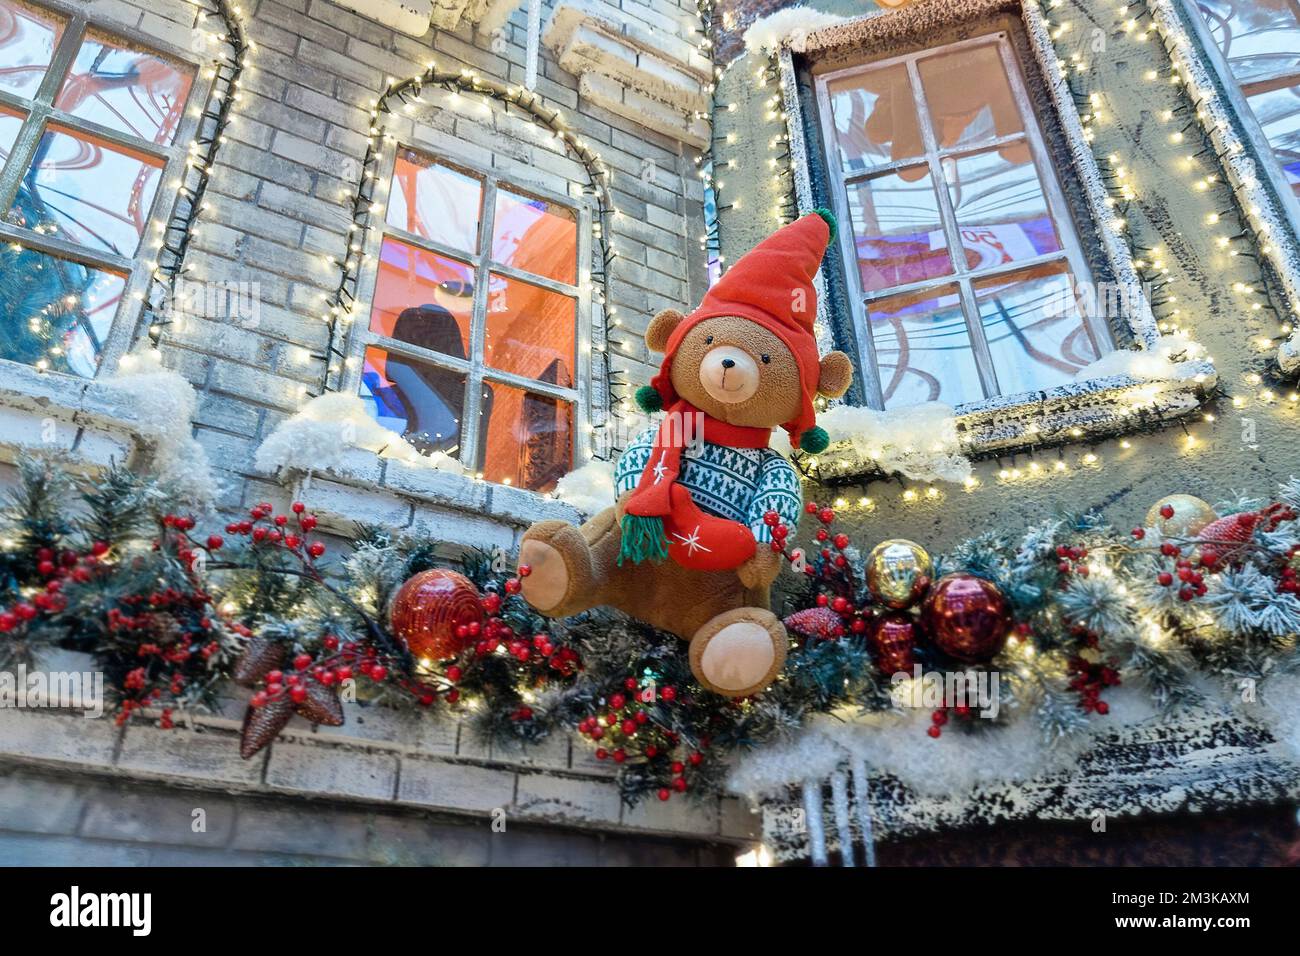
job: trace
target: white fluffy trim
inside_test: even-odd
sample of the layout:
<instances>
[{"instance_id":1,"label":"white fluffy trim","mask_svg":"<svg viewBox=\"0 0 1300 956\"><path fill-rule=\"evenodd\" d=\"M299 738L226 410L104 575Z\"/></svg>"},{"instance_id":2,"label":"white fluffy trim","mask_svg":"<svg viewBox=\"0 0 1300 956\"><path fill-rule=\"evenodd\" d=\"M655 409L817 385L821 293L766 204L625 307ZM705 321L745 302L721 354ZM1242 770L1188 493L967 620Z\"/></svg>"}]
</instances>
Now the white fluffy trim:
<instances>
[{"instance_id":1,"label":"white fluffy trim","mask_svg":"<svg viewBox=\"0 0 1300 956\"><path fill-rule=\"evenodd\" d=\"M1185 377L1185 371L1178 363L1201 357L1204 353L1203 347L1189 338L1179 335L1160 336L1156 349L1140 351L1136 350L1120 349L1110 352L1077 372L1075 376L1076 382L1122 374L1141 380L1174 380Z\"/></svg>"},{"instance_id":2,"label":"white fluffy trim","mask_svg":"<svg viewBox=\"0 0 1300 956\"><path fill-rule=\"evenodd\" d=\"M832 442L848 441L859 456L873 461L886 474L896 473L920 481L963 482L971 473L971 462L962 454L953 408L942 403L931 402L891 411L882 411L856 406L838 405L818 415L818 424L826 430Z\"/></svg>"},{"instance_id":3,"label":"white fluffy trim","mask_svg":"<svg viewBox=\"0 0 1300 956\"><path fill-rule=\"evenodd\" d=\"M847 18L834 14L827 13L808 7L799 6L781 10L756 20L743 33L743 43L748 53L761 55L774 52L783 44L787 44L796 52L803 52L808 33L825 27L844 22Z\"/></svg>"},{"instance_id":4,"label":"white fluffy trim","mask_svg":"<svg viewBox=\"0 0 1300 956\"><path fill-rule=\"evenodd\" d=\"M789 743L748 753L735 763L728 781L729 790L755 800L782 792L787 786L810 779L823 779L846 759L860 757L871 772L884 772L896 776L915 793L928 796L961 796L981 784L1018 783L1067 768L1101 735L1156 716L1140 691L1119 687L1107 698L1112 708L1109 718L1097 720L1091 730L1068 737L1051 747L1044 743L1034 715L1016 715L1005 725L980 734L965 734L952 729L933 739L926 734L931 712L923 708L910 708L862 716L845 713L818 717Z\"/></svg>"},{"instance_id":5,"label":"white fluffy trim","mask_svg":"<svg viewBox=\"0 0 1300 956\"><path fill-rule=\"evenodd\" d=\"M616 499L613 462L591 459L587 463L563 476L558 482L554 490L554 496L586 514L594 514L614 504Z\"/></svg>"},{"instance_id":6,"label":"white fluffy trim","mask_svg":"<svg viewBox=\"0 0 1300 956\"><path fill-rule=\"evenodd\" d=\"M151 446L154 469L159 479L170 486L182 498L194 504L208 504L215 498L216 486L206 452L193 436L193 423L197 410L197 399L193 387L178 372L162 367L158 352L151 348L124 356L115 373L97 381L98 389L105 398L123 408L125 417L134 419L138 432Z\"/></svg>"},{"instance_id":7,"label":"white fluffy trim","mask_svg":"<svg viewBox=\"0 0 1300 956\"><path fill-rule=\"evenodd\" d=\"M425 457L395 432L381 425L368 414L360 397L352 394L326 393L311 400L290 418L280 423L263 442L254 456L258 468L269 471L285 468L306 473L329 469L340 464L349 450L356 449L366 450L413 465L462 474L465 469L458 461L439 451Z\"/></svg>"}]
</instances>

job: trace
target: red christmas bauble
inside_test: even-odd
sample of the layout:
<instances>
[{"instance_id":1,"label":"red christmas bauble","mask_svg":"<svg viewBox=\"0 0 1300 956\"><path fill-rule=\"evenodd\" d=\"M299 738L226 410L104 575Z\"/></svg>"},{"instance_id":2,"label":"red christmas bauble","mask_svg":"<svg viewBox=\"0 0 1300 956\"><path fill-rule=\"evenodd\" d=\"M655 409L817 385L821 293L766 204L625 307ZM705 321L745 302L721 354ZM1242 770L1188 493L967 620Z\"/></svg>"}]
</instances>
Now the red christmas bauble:
<instances>
[{"instance_id":1,"label":"red christmas bauble","mask_svg":"<svg viewBox=\"0 0 1300 956\"><path fill-rule=\"evenodd\" d=\"M871 638L877 657L877 667L882 675L888 676L900 671L911 671L915 662L914 650L918 634L918 623L911 615L899 613L884 614L874 622Z\"/></svg>"},{"instance_id":2,"label":"red christmas bauble","mask_svg":"<svg viewBox=\"0 0 1300 956\"><path fill-rule=\"evenodd\" d=\"M934 585L923 607L922 620L935 645L950 656L965 663L981 663L993 657L1004 645L1011 623L1011 617L1007 600L993 582L962 572L956 572L944 576Z\"/></svg>"},{"instance_id":3,"label":"red christmas bauble","mask_svg":"<svg viewBox=\"0 0 1300 956\"><path fill-rule=\"evenodd\" d=\"M418 573L403 583L393 599L390 614L390 627L415 657L442 660L456 656L465 647L466 639L457 637L458 626L484 622L481 596L473 583L462 574L446 569L432 569Z\"/></svg>"}]
</instances>

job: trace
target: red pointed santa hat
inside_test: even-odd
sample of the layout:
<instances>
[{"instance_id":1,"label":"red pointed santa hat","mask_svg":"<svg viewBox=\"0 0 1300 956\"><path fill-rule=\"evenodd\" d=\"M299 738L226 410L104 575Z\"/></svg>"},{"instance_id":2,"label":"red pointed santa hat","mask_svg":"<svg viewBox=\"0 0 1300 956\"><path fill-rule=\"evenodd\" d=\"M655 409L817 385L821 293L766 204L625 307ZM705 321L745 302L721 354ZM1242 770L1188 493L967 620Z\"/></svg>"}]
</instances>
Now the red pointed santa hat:
<instances>
[{"instance_id":1,"label":"red pointed santa hat","mask_svg":"<svg viewBox=\"0 0 1300 956\"><path fill-rule=\"evenodd\" d=\"M722 316L736 316L748 319L776 334L794 356L799 369L802 398L799 416L783 425L793 445L815 453L827 447L826 433L815 425L814 401L820 376L820 358L813 326L818 304L813 281L825 251L835 236L836 222L829 210L819 209L779 229L741 257L705 295L698 308L680 322L668 339L660 372L637 395L639 403L649 410L672 405L677 399L671 380L671 363L679 345L692 328L705 319Z\"/></svg>"}]
</instances>

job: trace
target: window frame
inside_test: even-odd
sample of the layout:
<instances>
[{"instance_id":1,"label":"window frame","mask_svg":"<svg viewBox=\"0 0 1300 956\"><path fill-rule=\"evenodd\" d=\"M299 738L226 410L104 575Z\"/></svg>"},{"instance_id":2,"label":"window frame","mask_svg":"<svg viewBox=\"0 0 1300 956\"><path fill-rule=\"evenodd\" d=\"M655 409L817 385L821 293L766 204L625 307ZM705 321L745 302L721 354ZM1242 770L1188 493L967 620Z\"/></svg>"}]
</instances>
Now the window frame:
<instances>
[{"instance_id":1,"label":"window frame","mask_svg":"<svg viewBox=\"0 0 1300 956\"><path fill-rule=\"evenodd\" d=\"M828 180L835 213L841 225L839 240L861 367L861 375L870 407L880 410L885 407L868 313L869 303L899 295L956 286L977 370L986 398L1027 399L1034 391L1011 393L1001 391L975 297L974 283L1052 263L1067 263L1075 283L1092 283L1092 271L1079 241L1076 227L1043 141L1041 127L1032 109L1019 64L1004 30L820 73L813 77ZM986 152L1022 140L1029 146L1033 167L1043 191L1044 200L1062 246L1054 252L983 269L969 270L961 259L960 225L946 183L942 161ZM945 275L870 291L864 290L859 271L847 191L850 186L899 169L925 164L934 188L953 271ZM994 45L1023 125L1023 131L971 144L942 147L937 144L918 67L921 60L964 49ZM849 173L834 168L839 165L834 121L828 88L833 81L901 64L905 64L922 139L922 154ZM1113 347L1113 333L1099 317L1085 313L1081 318L1095 349L1104 343Z\"/></svg>"},{"instance_id":2,"label":"window frame","mask_svg":"<svg viewBox=\"0 0 1300 956\"><path fill-rule=\"evenodd\" d=\"M1229 157L1244 154L1252 158L1255 169L1263 169L1266 185L1243 176L1234 162L1224 163L1225 174L1255 221L1256 228L1263 227L1274 237L1270 248L1261 249L1261 255L1269 260L1294 313L1281 320L1290 323L1294 330L1278 349L1277 363L1287 374L1300 368L1300 197L1293 191L1241 87L1194 0L1151 0L1150 12L1173 61L1201 105L1199 112L1223 120L1211 123L1208 133L1221 154ZM1194 50L1200 57L1187 55Z\"/></svg>"},{"instance_id":3,"label":"window frame","mask_svg":"<svg viewBox=\"0 0 1300 956\"><path fill-rule=\"evenodd\" d=\"M465 464L464 450L485 448L480 431L482 384L494 382L570 403L573 413L570 472L591 457L592 350L595 346L591 320L592 229L593 213L589 199L562 195L504 171L467 161L444 141L436 145L415 135L386 144L376 192L383 192L382 208L374 211L378 221L367 237L356 304L344 316L352 326L340 388L346 394L360 395L366 348L373 347L466 375L466 398L461 412L459 449L455 457L470 475L482 475L482 461ZM388 237L419 250L467 264L485 278L494 273L575 299L575 366L573 387L567 388L496 369L484 363L489 282L476 281L470 320L469 359L463 360L374 332L370 326L379 274L380 250ZM387 216L398 155L406 148L437 163L478 179L481 184L477 247L472 253L389 224ZM577 233L576 283L572 285L493 261L492 240L498 187L567 208L574 214ZM527 493L543 494L512 484Z\"/></svg>"},{"instance_id":4,"label":"window frame","mask_svg":"<svg viewBox=\"0 0 1300 956\"><path fill-rule=\"evenodd\" d=\"M39 87L30 100L0 88L0 106L26 114L7 160L0 167L0 243L15 243L42 253L125 277L122 294L100 351L97 369L89 378L56 369L42 370L18 360L0 357L0 368L20 368L87 383L114 369L129 348L149 291L164 236L156 227L170 218L181 195L177 182L184 182L187 171L186 161L211 94L210 61L162 39L77 10L57 1L33 0L28 5L63 18L63 27ZM162 160L158 186L150 204L135 254L130 257L87 247L10 223L7 218L43 134L51 124L101 139L114 146ZM53 105L88 32L95 32L188 66L192 71L191 83L175 133L168 145L155 144L70 114Z\"/></svg>"},{"instance_id":5,"label":"window frame","mask_svg":"<svg viewBox=\"0 0 1300 956\"><path fill-rule=\"evenodd\" d=\"M1123 316L1106 321L1118 334L1123 324L1137 354L1154 353L1161 344L1160 331L1135 269L1132 254L1112 212L1104 181L1065 81L1047 24L1036 0L1024 0L1009 8L1004 0L967 0L935 14L928 4L876 11L813 31L801 38L798 66L789 41L777 49L781 100L788 123L788 148L797 207L803 215L824 204L809 161L824 163L807 138L821 126L806 119L800 84L820 60L867 62L885 46L923 45L924 38L946 29L974 34L998 32L1005 17L1016 18L1026 52L1013 43L1016 61L1026 74L1035 67L1068 156L1054 157L1053 167L1071 166L1082 201L1069 204L1075 223L1086 218L1097 235L1095 259L1132 307ZM1137 427L1170 422L1197 411L1218 382L1218 371L1209 359L1185 359L1177 364L1177 376L1167 379L1140 379L1124 374L1072 382L1018 396L998 396L955 408L959 440L964 454L986 457L1025 449L1119 436ZM822 478L850 480L873 472L876 464L854 452L851 442L838 442L816 459ZM815 328L820 348L845 347L847 335L832 317L831 295L820 295ZM825 257L817 280L825 287L827 272L848 267L834 253Z\"/></svg>"}]
</instances>

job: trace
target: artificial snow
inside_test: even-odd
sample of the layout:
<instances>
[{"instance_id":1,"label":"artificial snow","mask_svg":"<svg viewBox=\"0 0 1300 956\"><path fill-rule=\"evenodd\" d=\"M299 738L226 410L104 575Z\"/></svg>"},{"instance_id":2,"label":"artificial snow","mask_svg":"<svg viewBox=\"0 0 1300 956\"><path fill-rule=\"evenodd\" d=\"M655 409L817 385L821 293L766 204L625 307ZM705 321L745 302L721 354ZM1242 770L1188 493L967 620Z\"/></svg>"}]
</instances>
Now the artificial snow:
<instances>
[{"instance_id":1,"label":"artificial snow","mask_svg":"<svg viewBox=\"0 0 1300 956\"><path fill-rule=\"evenodd\" d=\"M1159 338L1154 348L1142 350L1119 349L1109 353L1078 371L1075 376L1076 381L1084 381L1118 375L1127 375L1138 380L1155 381L1169 381L1186 377L1188 373L1181 363L1201 356L1204 351L1200 345L1187 337L1179 335L1167 335Z\"/></svg>"},{"instance_id":2,"label":"artificial snow","mask_svg":"<svg viewBox=\"0 0 1300 956\"><path fill-rule=\"evenodd\" d=\"M810 7L799 6L778 11L755 21L743 33L743 44L749 53L763 55L777 51L783 45L789 45L794 52L803 52L808 34L822 28L845 22L849 18L820 11Z\"/></svg>"},{"instance_id":3,"label":"artificial snow","mask_svg":"<svg viewBox=\"0 0 1300 956\"><path fill-rule=\"evenodd\" d=\"M423 455L400 435L378 423L367 411L361 398L354 394L326 393L311 400L292 416L279 424L257 449L254 460L258 468L269 472L286 469L309 473L330 469L340 465L349 451L361 449L414 466L464 474L464 468L457 460L441 452Z\"/></svg>"},{"instance_id":4,"label":"artificial snow","mask_svg":"<svg viewBox=\"0 0 1300 956\"><path fill-rule=\"evenodd\" d=\"M588 515L594 514L614 504L616 499L613 462L593 458L585 464L563 476L557 483L553 493L559 499Z\"/></svg>"},{"instance_id":5,"label":"artificial snow","mask_svg":"<svg viewBox=\"0 0 1300 956\"><path fill-rule=\"evenodd\" d=\"M216 488L206 451L194 437L192 424L197 414L197 399L193 387L176 371L162 367L159 353L151 348L125 355L114 373L99 380L96 389L109 401L122 407L124 417L134 421L136 431L151 447L153 468L159 480L169 486L180 498L195 504L208 504L215 498Z\"/></svg>"},{"instance_id":6,"label":"artificial snow","mask_svg":"<svg viewBox=\"0 0 1300 956\"><path fill-rule=\"evenodd\" d=\"M871 460L885 474L896 473L918 481L962 482L971 475L971 463L962 453L953 407L937 402L929 402L896 410L884 411L849 405L838 405L818 415L818 424L826 430L832 442L848 442L860 458Z\"/></svg>"}]
</instances>

